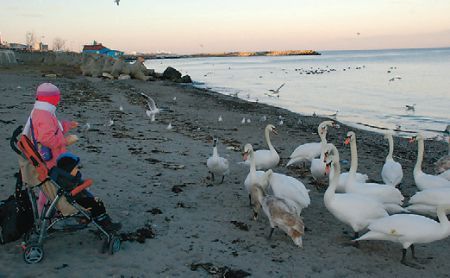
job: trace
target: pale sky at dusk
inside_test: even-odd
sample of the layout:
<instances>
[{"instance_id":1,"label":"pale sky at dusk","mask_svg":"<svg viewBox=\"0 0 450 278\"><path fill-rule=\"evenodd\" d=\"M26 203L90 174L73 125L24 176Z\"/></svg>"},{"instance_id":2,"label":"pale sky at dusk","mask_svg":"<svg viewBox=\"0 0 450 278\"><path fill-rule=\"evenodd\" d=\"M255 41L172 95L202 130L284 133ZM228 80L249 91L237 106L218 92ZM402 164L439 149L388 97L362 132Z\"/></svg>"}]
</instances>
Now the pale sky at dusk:
<instances>
[{"instance_id":1,"label":"pale sky at dusk","mask_svg":"<svg viewBox=\"0 0 450 278\"><path fill-rule=\"evenodd\" d=\"M178 53L303 49L325 50L332 49L368 49L391 48L450 47L450 0L279 0L275 1L263 0L166 0L162 1L142 0L121 0L119 7L111 0L0 0L0 30L3 41L24 43L26 31L32 31L51 47L54 38L59 37L66 40L66 46L79 52L83 44L90 44L94 39L111 48L127 51L149 52L164 51Z\"/></svg>"}]
</instances>

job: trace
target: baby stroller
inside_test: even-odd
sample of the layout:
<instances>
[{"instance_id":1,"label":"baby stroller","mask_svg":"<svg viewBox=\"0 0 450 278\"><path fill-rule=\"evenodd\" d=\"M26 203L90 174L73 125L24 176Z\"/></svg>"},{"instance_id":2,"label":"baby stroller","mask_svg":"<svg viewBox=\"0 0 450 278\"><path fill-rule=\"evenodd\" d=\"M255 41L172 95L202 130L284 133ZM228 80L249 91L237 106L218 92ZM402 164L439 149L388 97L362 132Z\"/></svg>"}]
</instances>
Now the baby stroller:
<instances>
[{"instance_id":1,"label":"baby stroller","mask_svg":"<svg viewBox=\"0 0 450 278\"><path fill-rule=\"evenodd\" d=\"M40 154L36 150L31 140L25 135L21 134L22 130L22 125L14 131L10 141L12 149L23 158L23 161L30 164L37 173L38 184L27 184L27 191L32 207L34 218L34 224L32 229L24 235L23 252L23 257L24 261L30 264L39 263L44 257L43 243L45 238L51 233L57 231L72 231L86 228L90 222L99 230L99 236L104 239L101 251L103 253L109 252L111 255L120 250L121 242L119 237L113 232L108 232L93 220L89 212L79 205L74 199L75 196L92 185L93 181L89 179L84 182L72 190L67 190L64 184L59 184L56 182L61 171L56 166L49 170ZM56 193L54 198L47 197L47 203L39 215L35 191L35 189L40 188L44 185L49 185L48 183L56 189ZM64 198L74 209L75 213L65 216L58 212L57 206ZM72 224L66 223L72 221Z\"/></svg>"}]
</instances>

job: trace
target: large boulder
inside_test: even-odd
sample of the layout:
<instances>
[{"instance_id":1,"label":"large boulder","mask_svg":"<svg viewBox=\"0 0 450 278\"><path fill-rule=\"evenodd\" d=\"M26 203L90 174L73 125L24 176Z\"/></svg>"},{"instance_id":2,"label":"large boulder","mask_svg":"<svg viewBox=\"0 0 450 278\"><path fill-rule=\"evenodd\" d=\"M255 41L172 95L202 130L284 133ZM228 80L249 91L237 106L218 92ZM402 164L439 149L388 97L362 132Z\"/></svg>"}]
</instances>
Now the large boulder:
<instances>
[{"instance_id":1,"label":"large boulder","mask_svg":"<svg viewBox=\"0 0 450 278\"><path fill-rule=\"evenodd\" d=\"M130 76L135 79L147 81L149 78L149 76L146 76L145 72L146 74L147 69L144 64L143 65L144 59L141 57L139 57L135 62L129 66L130 72Z\"/></svg>"},{"instance_id":2,"label":"large boulder","mask_svg":"<svg viewBox=\"0 0 450 278\"><path fill-rule=\"evenodd\" d=\"M112 69L111 74L116 78L118 78L120 75L121 74L129 75L130 73L129 64L125 62L125 61L123 57L119 57L115 62Z\"/></svg>"},{"instance_id":3,"label":"large boulder","mask_svg":"<svg viewBox=\"0 0 450 278\"><path fill-rule=\"evenodd\" d=\"M93 61L94 61L91 65L91 76L94 77L100 77L102 76L105 56L101 55L97 56Z\"/></svg>"},{"instance_id":4,"label":"large boulder","mask_svg":"<svg viewBox=\"0 0 450 278\"><path fill-rule=\"evenodd\" d=\"M180 79L181 79L182 75L179 71L172 67L167 67L165 71L163 73L163 79L172 80L172 81L176 81Z\"/></svg>"},{"instance_id":5,"label":"large boulder","mask_svg":"<svg viewBox=\"0 0 450 278\"><path fill-rule=\"evenodd\" d=\"M104 61L103 70L102 68L103 73L108 73L110 74L112 72L113 66L115 62L115 60L111 57L106 57Z\"/></svg>"},{"instance_id":6,"label":"large boulder","mask_svg":"<svg viewBox=\"0 0 450 278\"><path fill-rule=\"evenodd\" d=\"M184 76L180 79L176 82L183 83L192 83L192 80L190 76L188 75L186 75Z\"/></svg>"}]
</instances>

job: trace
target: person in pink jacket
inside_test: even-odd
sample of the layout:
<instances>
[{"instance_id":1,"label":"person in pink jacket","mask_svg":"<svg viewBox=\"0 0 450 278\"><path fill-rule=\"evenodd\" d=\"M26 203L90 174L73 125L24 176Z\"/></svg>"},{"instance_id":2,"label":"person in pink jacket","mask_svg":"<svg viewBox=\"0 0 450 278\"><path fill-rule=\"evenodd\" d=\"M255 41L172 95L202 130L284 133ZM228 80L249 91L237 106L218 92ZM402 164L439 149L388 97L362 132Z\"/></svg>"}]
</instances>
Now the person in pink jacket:
<instances>
[{"instance_id":1,"label":"person in pink jacket","mask_svg":"<svg viewBox=\"0 0 450 278\"><path fill-rule=\"evenodd\" d=\"M49 170L56 165L56 160L61 154L67 152L66 147L75 143L79 138L75 135L67 135L68 131L78 126L78 123L74 121L59 121L56 116L56 110L61 98L60 90L54 85L50 83L44 83L39 85L36 92L36 101L22 133L29 137L38 147L38 150L46 161L46 164ZM46 201L45 195L40 192L39 199L39 210L40 212Z\"/></svg>"}]
</instances>

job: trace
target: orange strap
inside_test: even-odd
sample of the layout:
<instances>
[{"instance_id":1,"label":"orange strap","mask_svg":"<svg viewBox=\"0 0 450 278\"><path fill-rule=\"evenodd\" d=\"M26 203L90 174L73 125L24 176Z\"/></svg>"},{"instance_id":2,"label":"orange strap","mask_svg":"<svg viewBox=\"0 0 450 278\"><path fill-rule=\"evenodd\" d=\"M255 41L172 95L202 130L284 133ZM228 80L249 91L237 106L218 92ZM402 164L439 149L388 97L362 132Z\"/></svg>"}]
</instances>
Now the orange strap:
<instances>
[{"instance_id":1,"label":"orange strap","mask_svg":"<svg viewBox=\"0 0 450 278\"><path fill-rule=\"evenodd\" d=\"M91 179L86 179L82 184L75 188L70 192L71 196L73 197L80 193L82 191L89 187L93 184L93 180Z\"/></svg>"},{"instance_id":2,"label":"orange strap","mask_svg":"<svg viewBox=\"0 0 450 278\"><path fill-rule=\"evenodd\" d=\"M36 171L38 174L38 179L42 182L46 180L48 176L48 171L47 167L45 163L38 152L35 149L33 144L29 138L25 135L21 135L17 145L20 150L22 153L31 164L35 167Z\"/></svg>"}]
</instances>

